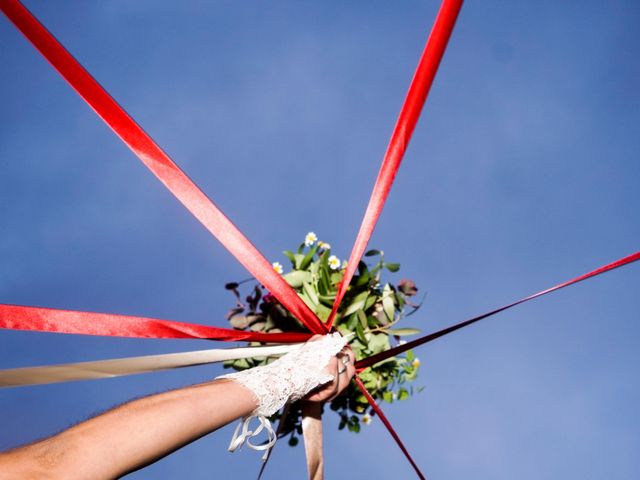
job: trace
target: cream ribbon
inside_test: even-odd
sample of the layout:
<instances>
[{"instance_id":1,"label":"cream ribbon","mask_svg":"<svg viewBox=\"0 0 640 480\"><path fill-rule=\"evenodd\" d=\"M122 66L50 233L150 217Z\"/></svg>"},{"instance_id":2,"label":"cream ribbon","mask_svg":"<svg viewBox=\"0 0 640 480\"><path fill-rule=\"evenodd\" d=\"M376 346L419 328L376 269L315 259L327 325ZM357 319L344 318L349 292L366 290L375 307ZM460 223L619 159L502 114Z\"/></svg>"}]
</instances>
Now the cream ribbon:
<instances>
[{"instance_id":1,"label":"cream ribbon","mask_svg":"<svg viewBox=\"0 0 640 480\"><path fill-rule=\"evenodd\" d=\"M302 421L303 437L306 457L308 476L308 480L324 480L323 443L322 404L314 402L303 402L302 407Z\"/></svg>"},{"instance_id":2,"label":"cream ribbon","mask_svg":"<svg viewBox=\"0 0 640 480\"><path fill-rule=\"evenodd\" d=\"M142 356L106 360L20 368L0 370L0 387L13 387L29 385L57 383L71 381L107 378L194 366L214 363L229 360L272 356L285 354L301 344L284 345L222 349L214 349L167 354Z\"/></svg>"}]
</instances>

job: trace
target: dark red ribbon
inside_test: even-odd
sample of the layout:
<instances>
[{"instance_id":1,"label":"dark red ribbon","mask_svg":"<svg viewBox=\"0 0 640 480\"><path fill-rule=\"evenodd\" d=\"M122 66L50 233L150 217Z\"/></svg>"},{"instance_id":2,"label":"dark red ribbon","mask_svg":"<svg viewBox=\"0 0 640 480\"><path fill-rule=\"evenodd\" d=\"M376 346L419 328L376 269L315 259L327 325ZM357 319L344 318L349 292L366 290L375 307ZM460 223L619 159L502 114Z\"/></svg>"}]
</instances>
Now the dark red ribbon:
<instances>
[{"instance_id":1,"label":"dark red ribbon","mask_svg":"<svg viewBox=\"0 0 640 480\"><path fill-rule=\"evenodd\" d=\"M414 469L420 479L424 480L426 478L412 457L399 436L389 421L384 413L375 401L375 400L365 387L358 375L355 375L354 380L374 411L380 419Z\"/></svg>"},{"instance_id":2,"label":"dark red ribbon","mask_svg":"<svg viewBox=\"0 0 640 480\"><path fill-rule=\"evenodd\" d=\"M271 265L258 250L220 210L187 176L150 137L31 13L17 0L0 0L0 8L23 34L103 120L184 206L222 243L225 248L297 318L313 332L322 333L328 331L326 327L279 274L273 270Z\"/></svg>"},{"instance_id":3,"label":"dark red ribbon","mask_svg":"<svg viewBox=\"0 0 640 480\"><path fill-rule=\"evenodd\" d=\"M401 109L381 166L363 219L349 259L345 273L337 294L327 323L330 328L333 324L337 311L365 250L386 200L415 127L455 24L463 0L444 0L440 8L411 83L404 103Z\"/></svg>"},{"instance_id":4,"label":"dark red ribbon","mask_svg":"<svg viewBox=\"0 0 640 480\"><path fill-rule=\"evenodd\" d=\"M202 339L224 341L240 341L278 343L295 343L307 341L312 334L306 333L265 333L237 330L180 322L141 317L34 307L0 304L0 328L9 329L71 334L94 335L121 337L191 339Z\"/></svg>"},{"instance_id":5,"label":"dark red ribbon","mask_svg":"<svg viewBox=\"0 0 640 480\"><path fill-rule=\"evenodd\" d=\"M501 307L456 324L439 331L395 347L357 362L355 367L360 371L370 366L411 349L429 342L477 322L497 314L511 308L539 297L596 276L632 263L640 260L640 252L637 252L610 263L573 279L526 297Z\"/></svg>"},{"instance_id":6,"label":"dark red ribbon","mask_svg":"<svg viewBox=\"0 0 640 480\"><path fill-rule=\"evenodd\" d=\"M36 19L18 0L0 0L0 8L28 39L139 158L210 232L296 317L315 333L322 333L328 330L253 245L157 145L142 129ZM394 130L377 179L328 323L332 325L339 305L361 258L382 209L428 93L461 6L463 0L444 0L417 69ZM263 334L137 317L0 305L0 327L8 328L98 335L133 336L152 338L203 338L288 343L307 339L309 334ZM640 252L577 278L443 330L361 361L356 365L361 369L527 301L640 259ZM420 477L424 478L399 437L360 380L355 379L362 391Z\"/></svg>"}]
</instances>

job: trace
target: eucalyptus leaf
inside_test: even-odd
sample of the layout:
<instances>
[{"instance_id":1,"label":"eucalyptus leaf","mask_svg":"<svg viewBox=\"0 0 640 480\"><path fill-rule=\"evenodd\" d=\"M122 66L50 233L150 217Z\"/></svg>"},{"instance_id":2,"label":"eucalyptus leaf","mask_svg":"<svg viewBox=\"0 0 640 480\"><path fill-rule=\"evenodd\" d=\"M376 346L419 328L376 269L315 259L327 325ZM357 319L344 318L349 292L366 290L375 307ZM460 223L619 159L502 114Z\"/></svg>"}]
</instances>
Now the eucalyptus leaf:
<instances>
[{"instance_id":1,"label":"eucalyptus leaf","mask_svg":"<svg viewBox=\"0 0 640 480\"><path fill-rule=\"evenodd\" d=\"M386 263L385 262L384 267L391 272L395 272L399 271L400 267L400 264L398 263Z\"/></svg>"},{"instance_id":2,"label":"eucalyptus leaf","mask_svg":"<svg viewBox=\"0 0 640 480\"><path fill-rule=\"evenodd\" d=\"M300 288L304 282L311 282L312 278L311 273L304 271L291 271L283 276L283 277L291 287L296 288Z\"/></svg>"},{"instance_id":3,"label":"eucalyptus leaf","mask_svg":"<svg viewBox=\"0 0 640 480\"><path fill-rule=\"evenodd\" d=\"M358 310L362 309L365 305L369 293L366 291L359 294L355 297L353 299L346 309L343 313L345 317L354 313Z\"/></svg>"},{"instance_id":4,"label":"eucalyptus leaf","mask_svg":"<svg viewBox=\"0 0 640 480\"><path fill-rule=\"evenodd\" d=\"M311 286L309 282L303 282L303 290L309 298L313 303L315 305L319 304L319 299L317 293L313 287Z\"/></svg>"},{"instance_id":5,"label":"eucalyptus leaf","mask_svg":"<svg viewBox=\"0 0 640 480\"><path fill-rule=\"evenodd\" d=\"M419 334L422 330L415 328L396 328L392 329L388 329L384 331L389 335L400 336L406 336Z\"/></svg>"},{"instance_id":6,"label":"eucalyptus leaf","mask_svg":"<svg viewBox=\"0 0 640 480\"><path fill-rule=\"evenodd\" d=\"M326 307L326 306L321 303L318 303L315 308L315 312L317 316L318 316L320 320L324 321L328 320L329 316L331 312L331 308Z\"/></svg>"},{"instance_id":7,"label":"eucalyptus leaf","mask_svg":"<svg viewBox=\"0 0 640 480\"><path fill-rule=\"evenodd\" d=\"M364 333L364 331L360 323L358 321L355 326L356 336L358 339L364 346L368 345L368 342Z\"/></svg>"},{"instance_id":8,"label":"eucalyptus leaf","mask_svg":"<svg viewBox=\"0 0 640 480\"><path fill-rule=\"evenodd\" d=\"M371 334L368 345L373 354L381 353L381 352L390 349L389 341L389 337L382 333L378 334Z\"/></svg>"},{"instance_id":9,"label":"eucalyptus leaf","mask_svg":"<svg viewBox=\"0 0 640 480\"><path fill-rule=\"evenodd\" d=\"M388 282L383 289L383 298L382 296L383 309L388 321L391 322L394 320L395 310L395 305L393 297L393 292Z\"/></svg>"},{"instance_id":10,"label":"eucalyptus leaf","mask_svg":"<svg viewBox=\"0 0 640 480\"><path fill-rule=\"evenodd\" d=\"M368 327L368 323L366 314L361 310L357 310L356 313L357 316L363 329L367 329Z\"/></svg>"}]
</instances>

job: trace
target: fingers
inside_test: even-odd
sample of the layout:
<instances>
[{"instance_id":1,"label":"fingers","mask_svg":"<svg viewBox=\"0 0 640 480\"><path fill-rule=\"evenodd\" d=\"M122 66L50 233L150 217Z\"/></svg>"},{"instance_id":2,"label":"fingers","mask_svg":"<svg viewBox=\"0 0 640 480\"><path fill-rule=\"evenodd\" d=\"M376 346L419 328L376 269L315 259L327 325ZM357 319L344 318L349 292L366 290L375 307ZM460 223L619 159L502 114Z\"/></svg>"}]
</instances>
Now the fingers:
<instances>
[{"instance_id":1,"label":"fingers","mask_svg":"<svg viewBox=\"0 0 640 480\"><path fill-rule=\"evenodd\" d=\"M340 394L349 384L355 373L355 355L351 349L347 344L337 356L339 369L338 372L338 386L336 396Z\"/></svg>"},{"instance_id":2,"label":"fingers","mask_svg":"<svg viewBox=\"0 0 640 480\"><path fill-rule=\"evenodd\" d=\"M348 386L356 372L355 367L355 356L351 348L347 344L336 356L331 358L324 370L333 376L333 380L331 382L321 386L309 394L306 398L307 400L320 402L331 401L343 392ZM316 335L309 340L312 341L318 340L322 336Z\"/></svg>"}]
</instances>

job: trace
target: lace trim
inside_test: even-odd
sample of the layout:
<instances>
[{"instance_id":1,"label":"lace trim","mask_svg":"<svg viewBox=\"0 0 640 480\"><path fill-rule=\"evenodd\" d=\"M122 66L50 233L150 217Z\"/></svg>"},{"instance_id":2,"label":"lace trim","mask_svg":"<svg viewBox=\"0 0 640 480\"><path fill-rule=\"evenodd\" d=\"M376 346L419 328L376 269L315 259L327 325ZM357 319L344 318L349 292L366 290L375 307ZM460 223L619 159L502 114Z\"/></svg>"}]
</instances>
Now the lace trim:
<instances>
[{"instance_id":1,"label":"lace trim","mask_svg":"<svg viewBox=\"0 0 640 480\"><path fill-rule=\"evenodd\" d=\"M251 415L242 420L236 429L229 448L233 452L246 441L250 448L258 450L266 450L265 458L276 440L275 434L267 417L271 416L287 403L299 400L316 387L332 381L334 376L324 371L331 358L339 352L347 342L347 338L343 337L338 333L333 333L314 341L307 342L270 364L218 377L232 379L251 391L258 405ZM248 439L253 437L264 429L268 430L269 440L267 444L256 446L249 443ZM259 418L260 426L254 431L249 430L249 423L252 418ZM238 434L242 428L242 434Z\"/></svg>"}]
</instances>

